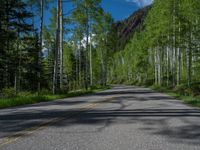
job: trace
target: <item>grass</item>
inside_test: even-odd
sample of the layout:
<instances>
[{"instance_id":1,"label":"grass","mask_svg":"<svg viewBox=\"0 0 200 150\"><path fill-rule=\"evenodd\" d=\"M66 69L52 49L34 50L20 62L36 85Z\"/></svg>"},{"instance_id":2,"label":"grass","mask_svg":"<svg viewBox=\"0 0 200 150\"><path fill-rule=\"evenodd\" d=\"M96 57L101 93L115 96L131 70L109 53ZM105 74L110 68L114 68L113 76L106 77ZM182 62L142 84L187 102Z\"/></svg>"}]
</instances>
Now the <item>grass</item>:
<instances>
[{"instance_id":1,"label":"grass","mask_svg":"<svg viewBox=\"0 0 200 150\"><path fill-rule=\"evenodd\" d=\"M184 103L189 104L196 107L200 107L200 97L198 96L186 96L171 92L170 93L166 93L169 95L183 101Z\"/></svg>"},{"instance_id":2,"label":"grass","mask_svg":"<svg viewBox=\"0 0 200 150\"><path fill-rule=\"evenodd\" d=\"M51 101L58 99L62 99L64 98L80 96L94 93L98 91L104 90L109 88L111 87L107 86L105 87L97 87L87 90L82 90L70 92L66 94L59 94L55 95L51 94L45 94L41 95L35 94L28 93L30 94L19 94L18 96L10 98L0 98L0 109L5 108L11 107L24 105L29 104L35 104L35 103Z\"/></svg>"},{"instance_id":3,"label":"grass","mask_svg":"<svg viewBox=\"0 0 200 150\"><path fill-rule=\"evenodd\" d=\"M192 105L190 106L200 107L200 95L196 96L190 95L187 94L187 95L180 94L180 93L172 89L171 89L164 87L157 87L151 86L150 88L157 91L164 93L166 93L166 94L175 98L182 101L187 104Z\"/></svg>"}]
</instances>

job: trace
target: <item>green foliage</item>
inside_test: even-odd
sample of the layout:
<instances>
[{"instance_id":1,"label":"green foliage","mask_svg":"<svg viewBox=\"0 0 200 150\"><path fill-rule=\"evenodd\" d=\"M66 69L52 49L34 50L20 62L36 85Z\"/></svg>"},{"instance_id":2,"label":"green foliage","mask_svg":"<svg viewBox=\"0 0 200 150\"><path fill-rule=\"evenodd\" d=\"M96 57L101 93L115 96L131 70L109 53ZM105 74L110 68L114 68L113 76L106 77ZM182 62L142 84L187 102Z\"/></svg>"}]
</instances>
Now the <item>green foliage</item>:
<instances>
[{"instance_id":1,"label":"green foliage","mask_svg":"<svg viewBox=\"0 0 200 150\"><path fill-rule=\"evenodd\" d=\"M180 97L184 102L193 106L200 107L200 97L199 96L195 97L188 96L186 97L187 96L183 97L180 96Z\"/></svg>"},{"instance_id":2,"label":"green foliage","mask_svg":"<svg viewBox=\"0 0 200 150\"><path fill-rule=\"evenodd\" d=\"M199 33L200 17L199 13L200 1L194 0L154 0L154 1L144 21L144 25L142 25L142 30L137 30L125 45L125 48L121 49L116 49L115 52L109 62L109 79L110 83L122 83L140 85L146 85L148 86L155 85L154 88L163 91L173 89L181 95L186 95L195 96L200 95L199 84L200 61L199 56L200 56L199 45L200 38ZM129 22L131 17L125 21ZM131 16L136 17L138 16Z\"/></svg>"},{"instance_id":3,"label":"green foliage","mask_svg":"<svg viewBox=\"0 0 200 150\"><path fill-rule=\"evenodd\" d=\"M4 88L3 90L2 88L2 93L3 97L10 98L15 97L16 96L16 92L14 88Z\"/></svg>"},{"instance_id":4,"label":"green foliage","mask_svg":"<svg viewBox=\"0 0 200 150\"><path fill-rule=\"evenodd\" d=\"M47 89L43 88L39 93L39 95L47 95L52 93Z\"/></svg>"},{"instance_id":5,"label":"green foliage","mask_svg":"<svg viewBox=\"0 0 200 150\"><path fill-rule=\"evenodd\" d=\"M176 92L181 95L186 95L186 92L185 94L187 87L187 85L185 84L181 84L175 87L175 92Z\"/></svg>"},{"instance_id":6,"label":"green foliage","mask_svg":"<svg viewBox=\"0 0 200 150\"><path fill-rule=\"evenodd\" d=\"M181 85L177 87L178 88L172 90L171 88L162 87L157 85L156 86L152 86L151 88L157 91L159 91L165 93L166 93L171 96L177 99L181 100L187 104L198 107L200 107L200 96L195 96L190 94L189 96L188 92L189 93L192 91L189 89L187 89L184 87L188 85ZM187 91L188 93L184 93ZM180 92L183 91L185 92Z\"/></svg>"},{"instance_id":7,"label":"green foliage","mask_svg":"<svg viewBox=\"0 0 200 150\"><path fill-rule=\"evenodd\" d=\"M38 51L38 37L34 29L32 24L29 20L34 16L27 8L28 6L21 0L8 0L6 1L1 1L0 14L0 39L1 43L0 48L1 53L0 58L0 89L7 87L16 87L20 91L28 88L28 90L36 90L35 86L38 79L33 75L40 69L37 67ZM31 83L33 86L29 87ZM22 81L23 78L23 83Z\"/></svg>"},{"instance_id":8,"label":"green foliage","mask_svg":"<svg viewBox=\"0 0 200 150\"><path fill-rule=\"evenodd\" d=\"M95 88L91 90L84 90L74 91L67 93L55 95L51 94L46 94L47 90L44 90L43 96L41 92L39 95L35 94L32 94L28 92L22 92L17 95L19 96L4 98L0 98L0 109L3 108L11 107L15 106L19 106L28 104L32 104L42 102L50 101L58 99L66 98L71 97L80 96L93 93L100 90L105 89L103 88L97 87L97 89Z\"/></svg>"},{"instance_id":9,"label":"green foliage","mask_svg":"<svg viewBox=\"0 0 200 150\"><path fill-rule=\"evenodd\" d=\"M33 93L24 91L22 92L17 93L17 97L25 97L33 95Z\"/></svg>"},{"instance_id":10,"label":"green foliage","mask_svg":"<svg viewBox=\"0 0 200 150\"><path fill-rule=\"evenodd\" d=\"M191 87L187 87L189 86L186 84L181 84L175 87L174 91L181 95L188 96L196 96L200 95L200 84L198 83L193 83L192 82Z\"/></svg>"}]
</instances>

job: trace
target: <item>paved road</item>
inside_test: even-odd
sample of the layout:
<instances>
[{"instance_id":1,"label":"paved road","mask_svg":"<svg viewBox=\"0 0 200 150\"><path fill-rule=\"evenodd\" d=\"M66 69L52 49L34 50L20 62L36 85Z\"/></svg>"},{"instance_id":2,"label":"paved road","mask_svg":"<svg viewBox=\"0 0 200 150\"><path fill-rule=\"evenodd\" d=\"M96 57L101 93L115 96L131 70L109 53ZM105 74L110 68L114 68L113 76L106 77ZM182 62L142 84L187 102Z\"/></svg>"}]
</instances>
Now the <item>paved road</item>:
<instances>
[{"instance_id":1,"label":"paved road","mask_svg":"<svg viewBox=\"0 0 200 150\"><path fill-rule=\"evenodd\" d=\"M0 149L7 150L200 150L200 110L188 106L166 95L158 93L146 88L141 88L129 86L116 86L111 89L91 95L73 98L69 98L62 100L26 106L0 110Z\"/></svg>"}]
</instances>

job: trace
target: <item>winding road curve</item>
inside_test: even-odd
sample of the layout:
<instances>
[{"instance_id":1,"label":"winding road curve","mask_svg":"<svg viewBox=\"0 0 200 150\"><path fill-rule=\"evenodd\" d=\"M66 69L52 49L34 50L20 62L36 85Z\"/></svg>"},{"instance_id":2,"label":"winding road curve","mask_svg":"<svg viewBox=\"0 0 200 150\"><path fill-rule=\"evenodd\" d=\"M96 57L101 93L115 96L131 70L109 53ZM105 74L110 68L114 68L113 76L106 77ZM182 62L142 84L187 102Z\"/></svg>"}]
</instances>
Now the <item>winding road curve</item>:
<instances>
[{"instance_id":1,"label":"winding road curve","mask_svg":"<svg viewBox=\"0 0 200 150\"><path fill-rule=\"evenodd\" d=\"M142 88L131 86L125 86L119 85L105 91L94 94L72 98L68 98L51 102L47 102L31 105L0 110L0 150L86 150L200 150L200 109L194 108L186 105L181 102L170 97L164 94L158 93L147 88Z\"/></svg>"}]
</instances>

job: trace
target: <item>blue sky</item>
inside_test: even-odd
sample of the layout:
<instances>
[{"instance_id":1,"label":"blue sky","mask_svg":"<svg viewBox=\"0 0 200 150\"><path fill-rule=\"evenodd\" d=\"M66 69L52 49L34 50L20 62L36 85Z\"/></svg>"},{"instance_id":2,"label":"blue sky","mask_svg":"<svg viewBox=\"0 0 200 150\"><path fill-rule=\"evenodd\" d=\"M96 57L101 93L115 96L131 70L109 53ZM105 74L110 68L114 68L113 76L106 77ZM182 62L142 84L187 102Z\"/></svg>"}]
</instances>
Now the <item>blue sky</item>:
<instances>
[{"instance_id":1,"label":"blue sky","mask_svg":"<svg viewBox=\"0 0 200 150\"><path fill-rule=\"evenodd\" d=\"M102 6L105 11L111 13L115 21L117 21L122 20L126 18L130 15L135 11L142 7L143 7L150 4L153 0L102 0ZM71 11L72 5L69 3L65 3L64 6L64 13L67 13L70 9ZM49 21L50 14L49 10L46 10L45 13L45 24L48 24L48 19ZM51 9L51 7L56 6L56 3L52 4L51 4L49 9Z\"/></svg>"},{"instance_id":2,"label":"blue sky","mask_svg":"<svg viewBox=\"0 0 200 150\"><path fill-rule=\"evenodd\" d=\"M150 4L151 2L152 4L152 0L102 0L102 6L104 9L106 11L112 14L113 18L117 21L117 20L121 20L126 18L130 15L135 11L142 7L143 7Z\"/></svg>"},{"instance_id":3,"label":"blue sky","mask_svg":"<svg viewBox=\"0 0 200 150\"><path fill-rule=\"evenodd\" d=\"M126 18L135 11L139 8L137 4L132 2L127 2L124 0L103 0L102 2L102 6L106 12L107 12L111 13L114 19L117 20L121 20Z\"/></svg>"}]
</instances>

